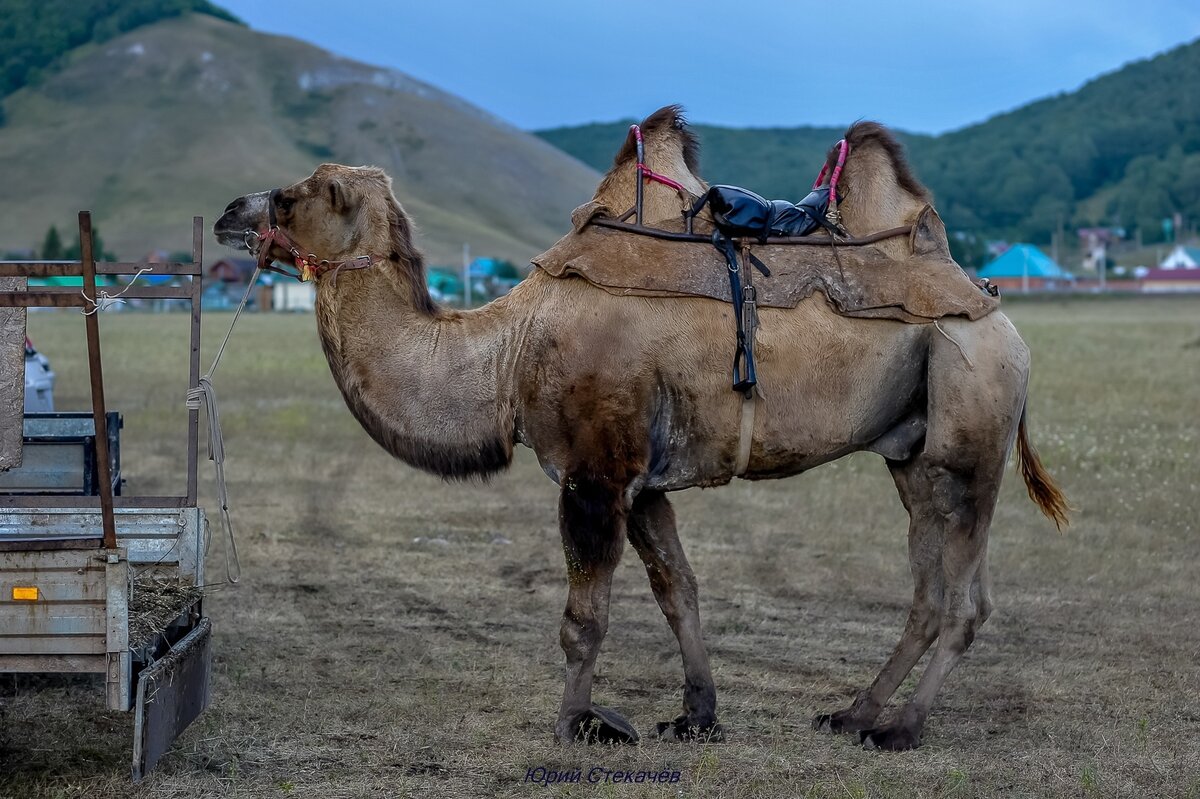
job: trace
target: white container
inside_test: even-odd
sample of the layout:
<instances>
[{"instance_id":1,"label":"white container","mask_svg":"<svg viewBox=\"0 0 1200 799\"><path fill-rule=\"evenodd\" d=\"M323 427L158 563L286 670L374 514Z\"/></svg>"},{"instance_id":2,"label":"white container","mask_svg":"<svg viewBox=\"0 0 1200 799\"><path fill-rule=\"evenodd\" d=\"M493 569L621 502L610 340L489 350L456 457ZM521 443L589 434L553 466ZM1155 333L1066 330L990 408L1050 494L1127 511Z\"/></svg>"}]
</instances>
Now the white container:
<instances>
[{"instance_id":1,"label":"white container","mask_svg":"<svg viewBox=\"0 0 1200 799\"><path fill-rule=\"evenodd\" d=\"M31 348L27 348L25 356L25 397L24 408L25 412L54 412L53 391L56 375L51 369L47 358Z\"/></svg>"}]
</instances>

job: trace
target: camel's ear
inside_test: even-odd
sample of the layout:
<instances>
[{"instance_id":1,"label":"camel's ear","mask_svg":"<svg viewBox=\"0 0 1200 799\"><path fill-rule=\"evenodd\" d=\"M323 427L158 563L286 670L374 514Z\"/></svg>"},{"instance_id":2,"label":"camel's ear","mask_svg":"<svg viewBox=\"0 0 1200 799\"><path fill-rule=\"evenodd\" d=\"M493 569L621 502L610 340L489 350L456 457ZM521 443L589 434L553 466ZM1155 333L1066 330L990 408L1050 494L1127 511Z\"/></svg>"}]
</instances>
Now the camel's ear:
<instances>
[{"instance_id":1,"label":"camel's ear","mask_svg":"<svg viewBox=\"0 0 1200 799\"><path fill-rule=\"evenodd\" d=\"M327 185L327 192L332 209L336 212L343 213L349 210L351 204L349 195L344 184L339 179L331 179Z\"/></svg>"}]
</instances>

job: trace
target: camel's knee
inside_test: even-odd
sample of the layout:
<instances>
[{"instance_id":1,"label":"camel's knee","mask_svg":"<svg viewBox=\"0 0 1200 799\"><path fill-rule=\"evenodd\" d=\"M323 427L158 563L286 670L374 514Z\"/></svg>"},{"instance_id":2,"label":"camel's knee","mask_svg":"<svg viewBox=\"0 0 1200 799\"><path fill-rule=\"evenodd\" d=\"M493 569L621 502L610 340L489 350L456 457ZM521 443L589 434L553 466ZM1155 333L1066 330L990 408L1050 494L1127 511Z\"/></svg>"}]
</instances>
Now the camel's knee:
<instances>
[{"instance_id":1,"label":"camel's knee","mask_svg":"<svg viewBox=\"0 0 1200 799\"><path fill-rule=\"evenodd\" d=\"M975 616L976 624L976 628L981 627L992 614L994 607L986 582L977 582L975 588L976 594L974 601L976 611Z\"/></svg>"},{"instance_id":2,"label":"camel's knee","mask_svg":"<svg viewBox=\"0 0 1200 799\"><path fill-rule=\"evenodd\" d=\"M948 604L942 615L938 636L943 643L964 652L972 643L978 629L985 619L980 616L981 607L967 595L959 601Z\"/></svg>"},{"instance_id":3,"label":"camel's knee","mask_svg":"<svg viewBox=\"0 0 1200 799\"><path fill-rule=\"evenodd\" d=\"M909 616L908 627L913 635L927 644L937 638L942 622L942 615L939 606L924 597L918 596L914 603Z\"/></svg>"},{"instance_id":4,"label":"camel's knee","mask_svg":"<svg viewBox=\"0 0 1200 799\"><path fill-rule=\"evenodd\" d=\"M942 465L930 465L925 468L930 487L930 498L933 509L949 522L949 530L969 531L974 529L977 516L974 500L971 489L971 474L955 470Z\"/></svg>"},{"instance_id":5,"label":"camel's knee","mask_svg":"<svg viewBox=\"0 0 1200 799\"><path fill-rule=\"evenodd\" d=\"M569 610L564 614L560 629L560 644L565 654L571 659L586 659L595 652L607 631L607 620L592 616L582 617Z\"/></svg>"}]
</instances>

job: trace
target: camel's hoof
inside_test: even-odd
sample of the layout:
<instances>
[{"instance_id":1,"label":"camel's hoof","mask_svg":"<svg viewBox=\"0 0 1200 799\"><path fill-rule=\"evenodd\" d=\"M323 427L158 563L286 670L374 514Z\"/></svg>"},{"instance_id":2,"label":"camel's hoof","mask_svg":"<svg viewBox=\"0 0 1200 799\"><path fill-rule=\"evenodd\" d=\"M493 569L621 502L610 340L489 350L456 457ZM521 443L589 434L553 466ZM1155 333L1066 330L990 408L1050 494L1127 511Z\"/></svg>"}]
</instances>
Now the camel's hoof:
<instances>
[{"instance_id":1,"label":"camel's hoof","mask_svg":"<svg viewBox=\"0 0 1200 799\"><path fill-rule=\"evenodd\" d=\"M869 728L874 723L874 719L867 720L858 718L849 711L844 710L829 714L819 714L813 718L812 727L815 731L828 734L857 733Z\"/></svg>"},{"instance_id":2,"label":"camel's hoof","mask_svg":"<svg viewBox=\"0 0 1200 799\"><path fill-rule=\"evenodd\" d=\"M715 721L705 724L691 723L686 715L682 715L671 721L659 722L656 726L656 736L662 740L673 740L683 742L695 741L716 743L725 741L725 734L722 725Z\"/></svg>"},{"instance_id":3,"label":"camel's hoof","mask_svg":"<svg viewBox=\"0 0 1200 799\"><path fill-rule=\"evenodd\" d=\"M861 744L865 749L885 751L905 751L919 748L921 741L920 732L911 729L903 725L890 725L861 731L859 735Z\"/></svg>"},{"instance_id":4,"label":"camel's hoof","mask_svg":"<svg viewBox=\"0 0 1200 799\"><path fill-rule=\"evenodd\" d=\"M583 713L569 724L573 741L590 744L598 743L605 744L636 744L639 740L639 735L631 724L611 708L593 705L590 710Z\"/></svg>"}]
</instances>

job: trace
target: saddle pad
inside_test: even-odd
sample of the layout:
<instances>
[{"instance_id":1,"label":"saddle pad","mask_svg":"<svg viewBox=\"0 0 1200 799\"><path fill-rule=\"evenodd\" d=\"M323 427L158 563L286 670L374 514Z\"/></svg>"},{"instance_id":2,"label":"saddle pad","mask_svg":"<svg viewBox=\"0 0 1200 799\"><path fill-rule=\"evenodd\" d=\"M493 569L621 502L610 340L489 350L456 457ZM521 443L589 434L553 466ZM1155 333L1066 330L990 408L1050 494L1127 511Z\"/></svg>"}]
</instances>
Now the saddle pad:
<instances>
[{"instance_id":1,"label":"saddle pad","mask_svg":"<svg viewBox=\"0 0 1200 799\"><path fill-rule=\"evenodd\" d=\"M770 278L755 270L753 277L759 307L791 308L820 290L837 312L845 316L892 319L909 323L926 323L952 315L977 320L999 306L999 299L984 294L951 258L943 224L933 208L926 205L909 236L911 256L899 261L870 245L829 247L825 245L752 245L750 251L771 270ZM554 277L580 277L613 294L630 296L703 297L729 302L731 298L726 264L721 254L709 243L671 241L590 224L584 218L576 218L576 230L564 237L549 250L533 259L532 263ZM683 231L681 220L656 224L663 230ZM698 221L696 233L707 234L712 229Z\"/></svg>"}]
</instances>

